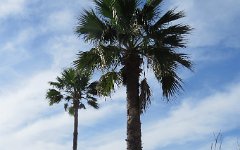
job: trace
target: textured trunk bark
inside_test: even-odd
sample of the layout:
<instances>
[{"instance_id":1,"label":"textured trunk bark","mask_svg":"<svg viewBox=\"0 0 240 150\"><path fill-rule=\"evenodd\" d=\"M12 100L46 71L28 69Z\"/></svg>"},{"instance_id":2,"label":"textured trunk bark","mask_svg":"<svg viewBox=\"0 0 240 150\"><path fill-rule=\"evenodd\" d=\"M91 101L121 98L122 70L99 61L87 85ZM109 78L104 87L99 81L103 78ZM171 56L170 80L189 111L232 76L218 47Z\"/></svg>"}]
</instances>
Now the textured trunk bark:
<instances>
[{"instance_id":1,"label":"textured trunk bark","mask_svg":"<svg viewBox=\"0 0 240 150\"><path fill-rule=\"evenodd\" d=\"M133 54L128 57L125 66L126 64L126 82L127 102L127 140L126 138L127 144L127 150L142 150L141 133L141 125L140 114L139 95L139 86L140 66L140 59L138 55Z\"/></svg>"},{"instance_id":2,"label":"textured trunk bark","mask_svg":"<svg viewBox=\"0 0 240 150\"><path fill-rule=\"evenodd\" d=\"M79 102L77 99L74 103L74 125L73 140L73 150L77 150L77 146L78 136L78 110Z\"/></svg>"}]
</instances>

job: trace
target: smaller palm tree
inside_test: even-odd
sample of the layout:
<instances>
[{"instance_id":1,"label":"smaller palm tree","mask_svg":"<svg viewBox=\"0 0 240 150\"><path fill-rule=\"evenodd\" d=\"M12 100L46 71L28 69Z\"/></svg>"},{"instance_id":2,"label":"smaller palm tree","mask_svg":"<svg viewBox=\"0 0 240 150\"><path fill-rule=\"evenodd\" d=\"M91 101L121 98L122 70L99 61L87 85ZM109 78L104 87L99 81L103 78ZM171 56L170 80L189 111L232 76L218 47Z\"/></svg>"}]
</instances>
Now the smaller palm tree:
<instances>
[{"instance_id":1,"label":"smaller palm tree","mask_svg":"<svg viewBox=\"0 0 240 150\"><path fill-rule=\"evenodd\" d=\"M90 74L82 74L78 72L74 69L73 68L69 68L67 69L66 69L62 72L61 77L57 77L55 82L49 82L49 84L54 88L52 88L47 91L46 97L49 101L49 105L57 104L63 101L65 102L64 105L64 109L69 112L69 114L74 116L74 122L73 143L73 150L77 150L78 127L78 110L81 109L86 109L85 104L83 100L89 105L98 110L99 106L95 97L97 94L96 85L99 83L95 82L89 83L90 78Z\"/></svg>"}]
</instances>

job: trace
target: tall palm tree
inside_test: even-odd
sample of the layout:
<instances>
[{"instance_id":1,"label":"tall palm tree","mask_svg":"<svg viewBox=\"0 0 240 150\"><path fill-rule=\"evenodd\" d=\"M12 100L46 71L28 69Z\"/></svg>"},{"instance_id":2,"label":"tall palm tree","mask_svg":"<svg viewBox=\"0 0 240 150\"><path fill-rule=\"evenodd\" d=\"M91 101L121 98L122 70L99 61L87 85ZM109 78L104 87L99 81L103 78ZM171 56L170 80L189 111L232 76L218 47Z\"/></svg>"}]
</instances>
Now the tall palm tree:
<instances>
[{"instance_id":1,"label":"tall palm tree","mask_svg":"<svg viewBox=\"0 0 240 150\"><path fill-rule=\"evenodd\" d=\"M182 80L177 73L177 68L182 66L191 70L191 62L186 54L179 52L179 48L186 48L186 41L185 37L191 30L191 26L180 24L174 24L174 21L184 17L184 12L178 12L174 9L169 10L163 14L160 8L163 0L94 0L96 8L84 11L79 18L79 23L76 29L76 33L84 38L86 42L90 42L94 47L88 51L79 53L77 59L74 63L79 70L92 72L96 70L101 70L103 74L100 79L99 86L100 93L107 96L119 85L123 84L126 88L127 98L127 150L142 150L141 133L141 127L140 116L148 107L151 103L150 99L151 95L151 91L145 76L145 71L148 70L152 71L162 87L163 96L168 100L174 95L182 89Z\"/></svg>"},{"instance_id":2,"label":"tall palm tree","mask_svg":"<svg viewBox=\"0 0 240 150\"><path fill-rule=\"evenodd\" d=\"M95 82L89 83L90 78L90 74L82 74L78 73L75 69L71 68L67 69L66 69L62 72L61 77L57 77L55 82L49 82L49 84L54 87L52 88L47 91L46 98L49 99L49 105L57 104L61 102L61 101L65 101L64 107L65 111L68 111L70 115L74 115L74 122L73 143L73 150L77 150L78 128L78 109L86 109L85 104L83 100L86 100L87 104L91 106L96 109L100 108L99 107L97 101L97 99L93 96L97 95L97 91L96 88L97 82Z\"/></svg>"}]
</instances>

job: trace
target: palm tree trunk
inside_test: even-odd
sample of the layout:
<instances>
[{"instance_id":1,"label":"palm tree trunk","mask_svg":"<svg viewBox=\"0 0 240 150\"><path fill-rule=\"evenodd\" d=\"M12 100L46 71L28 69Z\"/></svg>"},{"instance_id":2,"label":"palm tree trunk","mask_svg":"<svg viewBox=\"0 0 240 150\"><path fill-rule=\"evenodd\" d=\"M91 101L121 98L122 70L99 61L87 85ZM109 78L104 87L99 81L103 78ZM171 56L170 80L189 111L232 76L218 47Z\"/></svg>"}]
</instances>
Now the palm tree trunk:
<instances>
[{"instance_id":1,"label":"palm tree trunk","mask_svg":"<svg viewBox=\"0 0 240 150\"><path fill-rule=\"evenodd\" d=\"M133 54L128 57L125 66L126 64L126 82L127 102L127 140L126 138L127 144L127 150L142 150L141 133L141 126L140 113L139 94L139 88L140 64L140 59L138 55Z\"/></svg>"},{"instance_id":2,"label":"palm tree trunk","mask_svg":"<svg viewBox=\"0 0 240 150\"><path fill-rule=\"evenodd\" d=\"M77 150L77 146L78 136L78 110L79 102L80 101L76 100L74 102L74 125L73 140L73 150Z\"/></svg>"}]
</instances>

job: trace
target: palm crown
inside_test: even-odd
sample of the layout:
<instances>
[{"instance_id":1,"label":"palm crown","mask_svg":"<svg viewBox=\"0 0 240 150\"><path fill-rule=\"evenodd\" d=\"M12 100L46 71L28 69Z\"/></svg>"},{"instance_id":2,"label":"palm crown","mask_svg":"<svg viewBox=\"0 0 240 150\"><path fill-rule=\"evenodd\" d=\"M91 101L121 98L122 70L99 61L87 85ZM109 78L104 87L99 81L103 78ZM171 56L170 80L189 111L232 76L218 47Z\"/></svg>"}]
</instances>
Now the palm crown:
<instances>
[{"instance_id":1,"label":"palm crown","mask_svg":"<svg viewBox=\"0 0 240 150\"><path fill-rule=\"evenodd\" d=\"M148 0L144 5L141 0L94 0L96 7L96 11L92 10L85 10L79 20L79 26L77 26L76 32L86 40L93 43L95 47L86 52L80 52L78 58L75 63L79 70L92 71L96 69L100 69L106 72L101 78L99 88L103 95L109 95L114 88L114 83L121 83L125 84L126 66L129 63L137 62L139 67L140 68L135 67L135 71L140 73L143 77L143 79L139 86L141 91L140 98L142 101L141 109L144 110L149 102L151 93L145 77L145 73L144 66L152 70L156 78L162 85L163 96L168 99L182 88L181 84L182 82L181 78L177 75L176 70L178 66L183 66L191 70L191 63L186 54L177 52L179 48L185 48L186 44L185 35L189 34L190 26L181 24L173 24L172 22L184 17L184 13L181 11L176 13L174 8L161 15L160 5L163 0Z\"/></svg>"},{"instance_id":2,"label":"palm crown","mask_svg":"<svg viewBox=\"0 0 240 150\"><path fill-rule=\"evenodd\" d=\"M52 105L58 103L59 103L63 100L65 100L64 108L72 115L74 115L74 103L75 101L79 101L78 109L85 108L85 103L81 100L86 100L87 104L95 108L98 108L97 99L93 96L97 95L96 87L97 83L98 82L95 82L89 83L90 77L90 75L84 75L79 73L72 68L70 68L63 71L61 77L57 77L56 80L58 81L54 82L49 82L49 84L54 87L50 89L49 89L47 93L46 98L49 99L49 104Z\"/></svg>"}]
</instances>

